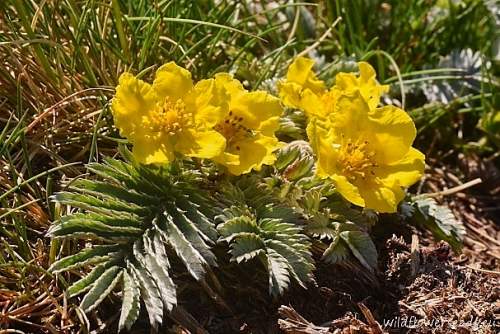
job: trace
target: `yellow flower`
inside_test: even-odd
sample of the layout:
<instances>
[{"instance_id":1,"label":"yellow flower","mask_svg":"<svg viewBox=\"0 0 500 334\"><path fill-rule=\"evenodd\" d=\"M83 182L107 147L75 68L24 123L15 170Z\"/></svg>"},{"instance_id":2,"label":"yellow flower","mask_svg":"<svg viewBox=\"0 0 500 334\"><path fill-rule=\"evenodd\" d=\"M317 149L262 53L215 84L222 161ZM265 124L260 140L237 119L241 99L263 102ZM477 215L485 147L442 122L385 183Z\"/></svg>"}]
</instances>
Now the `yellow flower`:
<instances>
[{"instance_id":1,"label":"yellow flower","mask_svg":"<svg viewBox=\"0 0 500 334\"><path fill-rule=\"evenodd\" d=\"M282 112L282 108L278 99L263 91L249 92L243 88L240 82L227 73L220 73L215 76L216 82L225 88L230 97L230 105L225 117L216 124L214 128L225 137L227 145L224 152L218 156L214 160L226 166L229 172L235 175L247 173L252 170L260 170L262 166L274 163L276 158L273 152L281 146L273 133L279 128L279 118Z\"/></svg>"},{"instance_id":2,"label":"yellow flower","mask_svg":"<svg viewBox=\"0 0 500 334\"><path fill-rule=\"evenodd\" d=\"M193 85L190 72L171 61L158 69L154 83L150 84L138 79L129 73L123 73L119 79L119 84L116 88L116 93L112 101L112 110L114 121L122 136L126 137L133 145L133 155L139 162L147 164L155 163L159 164L171 161L175 158L175 152L191 157L206 158L212 158L221 154L224 150L226 138L212 128L222 120L228 109L228 96L223 88L216 84L214 79L203 80Z\"/></svg>"},{"instance_id":3,"label":"yellow flower","mask_svg":"<svg viewBox=\"0 0 500 334\"><path fill-rule=\"evenodd\" d=\"M349 201L357 205L383 212L396 212L398 203L404 198L404 187L408 187L420 179L424 168L424 155L411 146L416 135L416 131L413 121L404 111L393 106L387 106L371 110L369 104L359 91L349 95L343 95L339 97L329 124L327 136L322 131L315 133L315 120L311 122L310 132L312 145L317 155L317 175L323 178L331 178L340 194Z\"/></svg>"},{"instance_id":4,"label":"yellow flower","mask_svg":"<svg viewBox=\"0 0 500 334\"><path fill-rule=\"evenodd\" d=\"M285 82L280 83L278 87L280 97L285 105L290 107L302 109L312 115L317 114L316 110L311 108L311 103L307 100L314 99L320 99L321 96L327 93L326 85L323 81L319 80L313 71L314 61L304 57L297 57L288 69Z\"/></svg>"},{"instance_id":5,"label":"yellow flower","mask_svg":"<svg viewBox=\"0 0 500 334\"><path fill-rule=\"evenodd\" d=\"M359 72L359 76L357 77L351 73L341 73L337 74L335 83L337 88L341 91L347 93L352 93L359 91L362 97L369 106L370 110L376 108L379 104L381 95L388 92L390 86L386 85L379 85L376 79L376 73L369 63L363 62L358 62Z\"/></svg>"},{"instance_id":6,"label":"yellow flower","mask_svg":"<svg viewBox=\"0 0 500 334\"><path fill-rule=\"evenodd\" d=\"M340 95L345 94L350 94L359 91L371 109L376 108L379 103L381 95L388 91L388 86L379 85L376 79L376 74L373 68L367 62L358 62L359 76L349 73L340 73L336 75L336 84L328 90L324 81L319 80L313 71L314 61L310 59L298 56L290 66L288 70L286 80L279 85L280 97L285 105L290 107L302 109L309 117L326 117L330 115L335 108L335 104Z\"/></svg>"}]
</instances>

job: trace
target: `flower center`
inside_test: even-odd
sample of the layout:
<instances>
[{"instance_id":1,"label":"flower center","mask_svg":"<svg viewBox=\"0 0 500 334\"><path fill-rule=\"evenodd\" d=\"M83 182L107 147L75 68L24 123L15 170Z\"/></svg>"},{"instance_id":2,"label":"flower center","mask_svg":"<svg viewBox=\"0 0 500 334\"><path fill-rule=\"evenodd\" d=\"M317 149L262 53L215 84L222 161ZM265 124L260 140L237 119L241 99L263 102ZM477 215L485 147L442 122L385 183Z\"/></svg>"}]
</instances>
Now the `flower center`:
<instances>
[{"instance_id":1,"label":"flower center","mask_svg":"<svg viewBox=\"0 0 500 334\"><path fill-rule=\"evenodd\" d=\"M155 129L159 132L164 132L170 135L174 135L180 131L184 128L192 124L193 120L192 121L193 115L191 112L186 112L185 106L184 102L180 99L173 101L167 97L164 102L163 105L156 110L151 117L151 122Z\"/></svg>"},{"instance_id":2,"label":"flower center","mask_svg":"<svg viewBox=\"0 0 500 334\"><path fill-rule=\"evenodd\" d=\"M350 181L354 181L360 178L364 180L370 175L375 175L374 169L379 165L374 161L375 152L369 148L369 142L359 140L355 141L349 140L343 140L340 149L338 161L338 165L342 171L342 172Z\"/></svg>"},{"instance_id":3,"label":"flower center","mask_svg":"<svg viewBox=\"0 0 500 334\"><path fill-rule=\"evenodd\" d=\"M226 139L229 146L235 148L238 152L241 148L236 143L250 136L253 134L252 130L244 126L242 123L244 119L243 117L235 115L231 110L224 120L216 125L214 129L223 135Z\"/></svg>"}]
</instances>

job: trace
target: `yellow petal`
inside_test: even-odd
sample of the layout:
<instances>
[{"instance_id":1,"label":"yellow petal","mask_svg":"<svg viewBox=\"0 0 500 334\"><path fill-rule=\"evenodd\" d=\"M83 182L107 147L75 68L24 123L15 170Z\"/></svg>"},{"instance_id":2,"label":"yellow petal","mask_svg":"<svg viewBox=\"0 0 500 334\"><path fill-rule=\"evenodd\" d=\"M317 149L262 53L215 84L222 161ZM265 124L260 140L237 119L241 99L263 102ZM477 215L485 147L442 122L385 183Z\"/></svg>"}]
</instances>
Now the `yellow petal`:
<instances>
[{"instance_id":1,"label":"yellow petal","mask_svg":"<svg viewBox=\"0 0 500 334\"><path fill-rule=\"evenodd\" d=\"M363 83L368 83L375 79L376 77L376 73L372 66L369 63L365 62L359 62L358 64L360 75L360 82Z\"/></svg>"},{"instance_id":2,"label":"yellow petal","mask_svg":"<svg viewBox=\"0 0 500 334\"><path fill-rule=\"evenodd\" d=\"M356 182L356 184L351 183L345 176L338 174L333 174L330 172L336 168L327 165L325 170L325 164L321 165L318 164L317 175L323 178L330 178L334 183L337 191L347 200L353 204L375 210L379 212L396 212L398 203L404 198L404 192L401 187L398 186L388 187L383 184L378 184L371 180L364 182Z\"/></svg>"},{"instance_id":3,"label":"yellow petal","mask_svg":"<svg viewBox=\"0 0 500 334\"><path fill-rule=\"evenodd\" d=\"M354 204L365 208L365 199L361 195L359 190L356 186L349 182L349 181L345 176L339 175L333 175L329 177L333 180L335 185L336 189L345 199Z\"/></svg>"},{"instance_id":4,"label":"yellow petal","mask_svg":"<svg viewBox=\"0 0 500 334\"><path fill-rule=\"evenodd\" d=\"M332 142L330 138L322 137L315 137L315 141L312 145L313 149L316 153L317 159L316 173L317 173L319 177L325 178L326 177L340 174L341 171L337 167L336 161L338 160L339 152L338 150Z\"/></svg>"},{"instance_id":5,"label":"yellow petal","mask_svg":"<svg viewBox=\"0 0 500 334\"><path fill-rule=\"evenodd\" d=\"M331 134L334 136L333 141L340 144L343 139L362 142L368 142L371 150L375 153L375 161L381 165L385 165L390 164L403 158L410 148L416 135L416 129L412 120L406 112L394 106L387 106L371 110L366 102L360 97L360 93L356 92L351 95L342 95L337 102L335 111L331 116Z\"/></svg>"},{"instance_id":6,"label":"yellow petal","mask_svg":"<svg viewBox=\"0 0 500 334\"><path fill-rule=\"evenodd\" d=\"M289 107L298 108L303 110L307 113L315 115L318 114L324 115L324 111L318 109L323 108L320 102L320 96L325 93L326 89L325 83L317 78L312 69L314 65L314 61L303 57L298 57L290 66L287 73L287 80L278 84L279 95L284 104Z\"/></svg>"},{"instance_id":7,"label":"yellow petal","mask_svg":"<svg viewBox=\"0 0 500 334\"><path fill-rule=\"evenodd\" d=\"M241 124L249 129L258 130L266 135L272 135L279 128L279 117L283 112L279 99L264 91L260 91L248 92L239 81L235 79L228 73L217 73L215 77L216 82L225 88L230 97L230 110L234 115L242 118Z\"/></svg>"},{"instance_id":8,"label":"yellow petal","mask_svg":"<svg viewBox=\"0 0 500 334\"><path fill-rule=\"evenodd\" d=\"M341 172L337 167L335 163L339 154L326 140L320 140L320 144L318 148L318 160L317 164L316 175L321 178L330 178L334 183L337 191L347 200L352 203L363 207L365 204L364 200L361 196L357 187L348 180L346 176L340 174Z\"/></svg>"},{"instance_id":9,"label":"yellow petal","mask_svg":"<svg viewBox=\"0 0 500 334\"><path fill-rule=\"evenodd\" d=\"M134 141L132 153L135 159L139 162L145 164L163 164L174 160L174 153L173 148L170 142L168 137L150 136L143 136Z\"/></svg>"},{"instance_id":10,"label":"yellow petal","mask_svg":"<svg viewBox=\"0 0 500 334\"><path fill-rule=\"evenodd\" d=\"M354 140L359 138L366 137L368 131L371 135L373 132L370 126L370 121L369 116L370 110L367 104L357 91L350 95L341 95L338 99L336 103L334 112L330 116L332 131L333 135L337 137L333 139L336 143L340 143L341 137L343 137Z\"/></svg>"},{"instance_id":11,"label":"yellow petal","mask_svg":"<svg viewBox=\"0 0 500 334\"><path fill-rule=\"evenodd\" d=\"M387 213L396 212L398 204L404 199L405 194L404 187L408 187L419 180L424 170L424 155L416 149L411 148L404 158L397 162L387 166L379 166L375 171L375 176L365 180L361 179L356 180L355 185L364 201L364 207L373 209L379 212L385 212Z\"/></svg>"},{"instance_id":12,"label":"yellow petal","mask_svg":"<svg viewBox=\"0 0 500 334\"><path fill-rule=\"evenodd\" d=\"M358 64L360 73L359 80L360 91L363 97L370 107L370 109L376 108L379 103L382 94L387 93L390 87L386 85L380 85L376 79L376 73L372 66L368 63L364 62L359 62Z\"/></svg>"},{"instance_id":13,"label":"yellow petal","mask_svg":"<svg viewBox=\"0 0 500 334\"><path fill-rule=\"evenodd\" d=\"M218 73L215 75L215 79L217 83L223 85L226 90L232 99L245 92L247 92L246 91L241 83L236 79L234 79L232 75L228 73Z\"/></svg>"},{"instance_id":14,"label":"yellow petal","mask_svg":"<svg viewBox=\"0 0 500 334\"><path fill-rule=\"evenodd\" d=\"M276 159L276 158L273 152L281 146L278 140L274 137L258 135L253 138L249 138L245 140L239 141L232 146L238 146L239 150L231 150L231 154L239 156L239 163L235 164L235 160L221 162L227 167L229 172L234 175L239 175L247 173L252 170L260 170L263 165L271 165Z\"/></svg>"},{"instance_id":15,"label":"yellow petal","mask_svg":"<svg viewBox=\"0 0 500 334\"><path fill-rule=\"evenodd\" d=\"M313 71L314 61L310 59L303 57L297 57L294 61L290 66L287 73L287 81L295 83L301 86L302 89L310 89L314 93L319 94L323 92L326 88L325 83L321 80L319 80Z\"/></svg>"},{"instance_id":16,"label":"yellow petal","mask_svg":"<svg viewBox=\"0 0 500 334\"><path fill-rule=\"evenodd\" d=\"M279 96L284 105L291 108L295 108L302 109L301 98L303 90L300 85L292 82L279 82L278 85Z\"/></svg>"},{"instance_id":17,"label":"yellow petal","mask_svg":"<svg viewBox=\"0 0 500 334\"><path fill-rule=\"evenodd\" d=\"M185 98L186 106L193 112L196 125L206 129L211 128L221 121L223 120L229 109L229 97L225 89L220 85L218 85L214 79L207 79L198 82L189 96Z\"/></svg>"},{"instance_id":18,"label":"yellow petal","mask_svg":"<svg viewBox=\"0 0 500 334\"><path fill-rule=\"evenodd\" d=\"M312 117L324 117L328 116L330 110L331 110L325 101L329 101L326 98L325 100L326 94L318 95L309 90L304 90L301 95L300 105L300 109L301 109L305 112L307 116Z\"/></svg>"},{"instance_id":19,"label":"yellow petal","mask_svg":"<svg viewBox=\"0 0 500 334\"><path fill-rule=\"evenodd\" d=\"M156 95L150 84L138 79L129 73L124 73L120 76L118 85L116 88L116 93L112 101L111 108L115 125L120 131L121 135L130 139L138 135L144 130L141 125L142 121L142 117L147 115L150 111L154 109L157 101Z\"/></svg>"},{"instance_id":20,"label":"yellow petal","mask_svg":"<svg viewBox=\"0 0 500 334\"><path fill-rule=\"evenodd\" d=\"M308 139L314 152L317 152L320 144L319 141L321 140L325 140L328 136L330 128L330 123L328 119L324 119L317 117L313 117L309 119L306 127L306 131Z\"/></svg>"},{"instance_id":21,"label":"yellow petal","mask_svg":"<svg viewBox=\"0 0 500 334\"><path fill-rule=\"evenodd\" d=\"M376 184L373 180L356 185L365 204L364 207L375 210L382 213L392 213L397 211L397 207L400 201L404 198L405 194L402 188L398 186L388 187L383 184Z\"/></svg>"},{"instance_id":22,"label":"yellow petal","mask_svg":"<svg viewBox=\"0 0 500 334\"><path fill-rule=\"evenodd\" d=\"M202 131L198 131L191 129L183 131L176 137L175 150L185 155L185 156L201 158L213 158L219 155L224 151L226 143L226 139L219 133L213 130Z\"/></svg>"},{"instance_id":23,"label":"yellow petal","mask_svg":"<svg viewBox=\"0 0 500 334\"><path fill-rule=\"evenodd\" d=\"M293 108L301 109L309 116L323 116L327 114L324 103L322 100L323 95L319 95L315 93L308 89L304 90L301 86L295 83L287 82L278 84L279 96L285 106Z\"/></svg>"},{"instance_id":24,"label":"yellow petal","mask_svg":"<svg viewBox=\"0 0 500 334\"><path fill-rule=\"evenodd\" d=\"M335 80L335 85L339 90L344 91L351 93L357 89L358 89L359 85L358 86L358 81L355 75L351 73L347 73L341 72L336 75Z\"/></svg>"},{"instance_id":25,"label":"yellow petal","mask_svg":"<svg viewBox=\"0 0 500 334\"><path fill-rule=\"evenodd\" d=\"M170 62L165 64L158 69L156 73L156 77L153 83L153 88L161 98L169 97L174 101L181 99L192 89L193 85L191 74L189 71L179 66L174 62Z\"/></svg>"},{"instance_id":26,"label":"yellow petal","mask_svg":"<svg viewBox=\"0 0 500 334\"><path fill-rule=\"evenodd\" d=\"M242 118L241 124L247 128L250 129L259 131L266 135L273 135L279 126L279 117L282 113L282 108L279 99L263 91L254 91L241 94L231 99L230 110L237 116Z\"/></svg>"},{"instance_id":27,"label":"yellow petal","mask_svg":"<svg viewBox=\"0 0 500 334\"><path fill-rule=\"evenodd\" d=\"M309 111L309 114L324 117L331 117L335 111L336 105L338 100L344 93L335 86L324 94L320 96L322 106L321 110L315 112Z\"/></svg>"},{"instance_id":28,"label":"yellow petal","mask_svg":"<svg viewBox=\"0 0 500 334\"><path fill-rule=\"evenodd\" d=\"M380 101L381 95L387 92L389 87L386 85L380 85L376 79L376 72L370 64L366 62L358 62L359 72L359 77L357 77L352 73L340 73L336 75L336 83L335 87L346 94L351 94L357 91L359 91L361 95L371 110L376 108Z\"/></svg>"},{"instance_id":29,"label":"yellow petal","mask_svg":"<svg viewBox=\"0 0 500 334\"><path fill-rule=\"evenodd\" d=\"M213 158L213 160L217 162L226 166L233 165L239 165L240 161L239 156L240 155L231 153L227 152L224 152L220 155Z\"/></svg>"},{"instance_id":30,"label":"yellow petal","mask_svg":"<svg viewBox=\"0 0 500 334\"><path fill-rule=\"evenodd\" d=\"M402 159L407 153L415 138L416 134L416 129L413 121L409 115L404 111L394 106L386 106L376 109L371 112L369 117L370 121L369 126L367 130L371 132L370 138L370 142L376 154L376 161L380 164L387 165Z\"/></svg>"},{"instance_id":31,"label":"yellow petal","mask_svg":"<svg viewBox=\"0 0 500 334\"><path fill-rule=\"evenodd\" d=\"M389 186L396 185L403 187L409 187L420 179L423 174L425 166L425 155L418 150L412 147L402 159L389 165L382 166L375 171L376 175L380 180L383 183Z\"/></svg>"}]
</instances>

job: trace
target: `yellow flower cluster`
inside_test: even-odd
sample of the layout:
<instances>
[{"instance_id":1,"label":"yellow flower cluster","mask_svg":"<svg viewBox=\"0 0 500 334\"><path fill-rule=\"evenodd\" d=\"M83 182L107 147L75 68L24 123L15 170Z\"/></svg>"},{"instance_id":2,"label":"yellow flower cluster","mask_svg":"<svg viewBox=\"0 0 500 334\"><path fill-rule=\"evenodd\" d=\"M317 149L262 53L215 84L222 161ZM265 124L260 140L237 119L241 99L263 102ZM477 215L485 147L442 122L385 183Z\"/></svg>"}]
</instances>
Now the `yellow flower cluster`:
<instances>
[{"instance_id":1,"label":"yellow flower cluster","mask_svg":"<svg viewBox=\"0 0 500 334\"><path fill-rule=\"evenodd\" d=\"M193 83L190 72L171 61L159 68L151 85L127 73L121 75L112 104L113 119L121 134L133 144L133 155L140 162L146 164L160 164L172 161L177 155L211 159L225 166L231 174L238 175L261 169L263 165L273 164L276 158L273 152L282 145L275 136L282 110L279 99L263 91L248 92L240 82L227 73L221 73L212 78ZM328 89L313 71L314 61L299 56L289 68L286 79L279 84L279 94L284 105L303 110L308 117L307 134L317 158L316 174L320 177L331 179L342 196L354 204L384 212L394 212L404 196L404 189L419 180L424 170L424 155L411 146L417 133L414 124L406 112L393 106L378 107L381 95L389 89L376 81L376 73L368 63L359 62L359 76L349 73L338 73L335 78L335 85Z\"/></svg>"},{"instance_id":2,"label":"yellow flower cluster","mask_svg":"<svg viewBox=\"0 0 500 334\"><path fill-rule=\"evenodd\" d=\"M384 212L396 212L398 203L405 197L404 189L419 180L424 170L424 155L412 146L416 133L415 124L405 111L393 106L378 107L381 96L389 87L380 85L375 78L376 73L368 63L359 62L359 76L349 73L338 73L335 78L335 85L328 90L323 81L319 80L313 71L314 61L299 56L289 68L286 79L279 87L281 99L286 106L302 109L308 117L307 134L317 157L317 168L316 172L319 177L331 179L342 196L354 204Z\"/></svg>"},{"instance_id":3,"label":"yellow flower cluster","mask_svg":"<svg viewBox=\"0 0 500 334\"><path fill-rule=\"evenodd\" d=\"M115 123L121 134L133 144L133 155L140 162L146 164L160 164L172 161L177 154L192 157L212 159L226 166L230 173L237 175L260 169L263 164L272 164L275 160L273 153L280 145L274 134L278 127L282 108L278 99L263 91L247 92L240 82L225 73L219 74L214 78L193 83L190 72L171 61L159 68L152 84L147 83L126 72L120 76L115 96L112 101L112 111Z\"/></svg>"}]
</instances>

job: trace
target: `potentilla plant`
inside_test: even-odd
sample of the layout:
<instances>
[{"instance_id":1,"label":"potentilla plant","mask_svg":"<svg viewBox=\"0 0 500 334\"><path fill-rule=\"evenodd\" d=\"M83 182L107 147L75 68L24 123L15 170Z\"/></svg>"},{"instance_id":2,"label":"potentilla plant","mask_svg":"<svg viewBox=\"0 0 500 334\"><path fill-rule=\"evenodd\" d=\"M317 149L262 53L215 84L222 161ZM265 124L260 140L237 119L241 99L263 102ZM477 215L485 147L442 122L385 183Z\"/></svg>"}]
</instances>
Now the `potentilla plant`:
<instances>
[{"instance_id":1,"label":"potentilla plant","mask_svg":"<svg viewBox=\"0 0 500 334\"><path fill-rule=\"evenodd\" d=\"M376 249L368 233L379 213L394 213L405 196L405 189L420 179L424 168L424 155L411 146L417 132L411 118L402 110L393 106L378 107L380 98L388 89L376 82L374 69L366 63L359 63L359 74L339 73L330 89L313 72L313 61L298 57L289 68L286 78L278 84L280 99L264 91L248 91L230 74L220 73L209 79L193 82L190 72L172 62L159 67L153 83L147 83L127 72L121 75L111 107L115 125L130 145L120 147L121 159L105 158L103 163L92 163L87 166L94 178L73 180L64 191L55 196L56 201L77 209L53 224L49 233L53 238L71 238L84 241L92 246L58 260L50 269L54 273L85 267L91 269L67 289L69 297L83 295L80 306L86 312L93 310L112 292L121 292L122 305L118 330L129 329L138 318L141 307L145 307L152 327L157 327L177 305L178 268L171 263L180 261L187 272L212 297L222 290L213 269L224 260L215 255L212 249L216 243L228 251L231 260L237 263L253 261L267 271L270 294L278 298L293 282L307 288L314 282L315 254L329 264L355 259L368 270L375 270L377 263ZM305 138L294 140L280 133L280 127L290 116L290 107L305 116ZM405 210L406 216L417 210Z\"/></svg>"}]
</instances>

